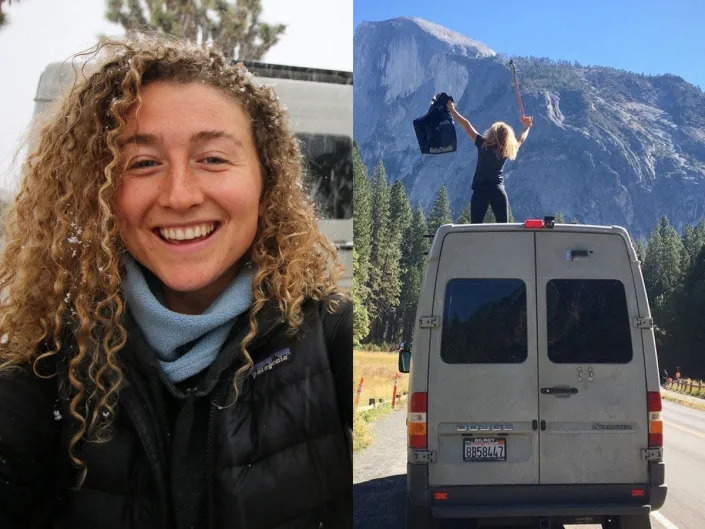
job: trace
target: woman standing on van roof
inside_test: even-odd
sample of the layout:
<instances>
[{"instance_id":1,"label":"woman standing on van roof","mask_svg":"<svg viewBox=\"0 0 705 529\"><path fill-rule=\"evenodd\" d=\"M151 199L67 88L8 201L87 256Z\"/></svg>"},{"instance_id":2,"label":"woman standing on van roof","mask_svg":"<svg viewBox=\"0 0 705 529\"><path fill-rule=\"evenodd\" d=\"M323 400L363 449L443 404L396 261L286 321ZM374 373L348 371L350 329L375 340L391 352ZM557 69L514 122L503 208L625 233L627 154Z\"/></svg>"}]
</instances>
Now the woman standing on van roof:
<instances>
[{"instance_id":1,"label":"woman standing on van roof","mask_svg":"<svg viewBox=\"0 0 705 529\"><path fill-rule=\"evenodd\" d=\"M472 185L473 192L471 200L471 223L482 223L489 205L498 223L507 223L509 206L508 199L503 182L502 170L507 159L514 160L520 147L526 139L533 122L533 117L527 116L521 118L524 129L517 139L512 127L503 122L495 122L483 135L477 132L470 122L457 111L453 101L449 101L446 106L456 121L463 127L478 150L478 159Z\"/></svg>"},{"instance_id":2,"label":"woman standing on van roof","mask_svg":"<svg viewBox=\"0 0 705 529\"><path fill-rule=\"evenodd\" d=\"M301 153L274 91L257 84L242 65L232 65L218 52L162 39L103 40L89 55L86 72L60 104L27 162L21 188L6 224L5 246L0 259L0 337L0 528L56 527L117 529L351 527L352 317L350 298L335 285L340 270L334 248L319 231L311 205L301 186Z\"/></svg>"}]
</instances>

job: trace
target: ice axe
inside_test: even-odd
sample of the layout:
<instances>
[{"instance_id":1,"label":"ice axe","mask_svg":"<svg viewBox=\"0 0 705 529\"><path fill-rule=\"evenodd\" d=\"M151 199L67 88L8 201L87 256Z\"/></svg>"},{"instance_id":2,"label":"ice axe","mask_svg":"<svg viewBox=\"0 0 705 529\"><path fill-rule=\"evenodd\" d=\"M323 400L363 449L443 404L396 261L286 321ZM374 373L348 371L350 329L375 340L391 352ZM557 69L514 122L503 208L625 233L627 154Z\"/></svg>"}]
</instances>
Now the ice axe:
<instances>
[{"instance_id":1,"label":"ice axe","mask_svg":"<svg viewBox=\"0 0 705 529\"><path fill-rule=\"evenodd\" d=\"M523 105L520 93L517 79L516 72L513 60L510 60L509 63L512 73L515 89L518 104L520 111L520 116L522 120L525 116L524 108Z\"/></svg>"}]
</instances>

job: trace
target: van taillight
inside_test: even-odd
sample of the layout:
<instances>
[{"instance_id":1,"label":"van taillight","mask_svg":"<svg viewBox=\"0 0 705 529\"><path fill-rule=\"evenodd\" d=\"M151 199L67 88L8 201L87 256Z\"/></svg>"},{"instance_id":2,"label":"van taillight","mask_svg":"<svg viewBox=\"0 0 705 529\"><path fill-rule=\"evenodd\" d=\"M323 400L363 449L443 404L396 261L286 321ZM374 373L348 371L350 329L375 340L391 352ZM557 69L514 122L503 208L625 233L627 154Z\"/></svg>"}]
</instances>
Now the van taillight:
<instances>
[{"instance_id":1,"label":"van taillight","mask_svg":"<svg viewBox=\"0 0 705 529\"><path fill-rule=\"evenodd\" d=\"M426 392L412 393L409 405L409 411L407 423L408 431L408 442L410 448L419 449L427 449L427 405L428 401Z\"/></svg>"},{"instance_id":2,"label":"van taillight","mask_svg":"<svg viewBox=\"0 0 705 529\"><path fill-rule=\"evenodd\" d=\"M662 408L661 392L648 392L649 433L649 448L658 448L663 446L663 431Z\"/></svg>"},{"instance_id":3,"label":"van taillight","mask_svg":"<svg viewBox=\"0 0 705 529\"><path fill-rule=\"evenodd\" d=\"M524 225L525 228L544 228L544 221L540 219L526 219Z\"/></svg>"}]
</instances>

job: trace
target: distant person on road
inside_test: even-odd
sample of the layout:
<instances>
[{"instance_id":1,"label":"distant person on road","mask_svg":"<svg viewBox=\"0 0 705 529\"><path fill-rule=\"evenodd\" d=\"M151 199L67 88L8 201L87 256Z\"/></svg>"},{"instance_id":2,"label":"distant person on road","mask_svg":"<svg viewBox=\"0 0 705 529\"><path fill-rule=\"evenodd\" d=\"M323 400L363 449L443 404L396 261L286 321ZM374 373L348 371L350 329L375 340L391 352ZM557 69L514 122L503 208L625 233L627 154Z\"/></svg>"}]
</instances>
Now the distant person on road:
<instances>
[{"instance_id":1,"label":"distant person on road","mask_svg":"<svg viewBox=\"0 0 705 529\"><path fill-rule=\"evenodd\" d=\"M522 118L523 130L521 135L517 138L512 127L503 122L496 122L483 134L478 133L471 123L457 111L453 101L448 101L447 107L453 117L465 130L470 138L478 149L478 159L472 185L473 192L471 200L471 223L482 223L488 208L490 205L498 223L506 223L508 218L509 204L502 174L503 168L506 161L515 159L519 148L527 138L534 119L528 115Z\"/></svg>"},{"instance_id":2,"label":"distant person on road","mask_svg":"<svg viewBox=\"0 0 705 529\"><path fill-rule=\"evenodd\" d=\"M256 81L242 64L234 64L215 49L148 36L104 41L84 56L76 84L64 95L28 157L20 190L7 218L4 249L0 253L0 520L0 528L204 529L352 528L352 302L336 283L341 271L333 245L321 234L302 180L301 152L285 111L273 90Z\"/></svg>"}]
</instances>

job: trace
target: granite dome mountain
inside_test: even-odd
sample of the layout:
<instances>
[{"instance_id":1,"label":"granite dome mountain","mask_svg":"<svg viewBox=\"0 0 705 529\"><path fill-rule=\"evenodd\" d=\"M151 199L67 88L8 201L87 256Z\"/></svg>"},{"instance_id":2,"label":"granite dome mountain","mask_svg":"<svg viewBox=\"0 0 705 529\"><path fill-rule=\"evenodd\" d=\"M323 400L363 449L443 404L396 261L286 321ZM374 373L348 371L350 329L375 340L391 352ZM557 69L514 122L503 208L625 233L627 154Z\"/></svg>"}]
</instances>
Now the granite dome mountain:
<instances>
[{"instance_id":1,"label":"granite dome mountain","mask_svg":"<svg viewBox=\"0 0 705 529\"><path fill-rule=\"evenodd\" d=\"M705 218L705 92L674 75L647 76L610 68L544 59L515 57L526 114L534 116L534 127L517 160L507 162L504 173L513 213L518 220L562 212L566 219L576 218L585 223L627 226L634 236L646 236L664 214L677 229ZM483 44L423 19L404 17L385 21L360 23L354 35L354 135L366 164L371 168L382 159L390 180L401 179L413 202L420 202L428 212L439 187L447 186L454 217L458 216L471 198L470 186L476 162L476 149L458 126L458 152L440 155L420 155L411 121L427 112L431 97L442 90L454 97L458 108L481 132L500 119L521 130L508 57L504 57Z\"/></svg>"}]
</instances>

